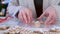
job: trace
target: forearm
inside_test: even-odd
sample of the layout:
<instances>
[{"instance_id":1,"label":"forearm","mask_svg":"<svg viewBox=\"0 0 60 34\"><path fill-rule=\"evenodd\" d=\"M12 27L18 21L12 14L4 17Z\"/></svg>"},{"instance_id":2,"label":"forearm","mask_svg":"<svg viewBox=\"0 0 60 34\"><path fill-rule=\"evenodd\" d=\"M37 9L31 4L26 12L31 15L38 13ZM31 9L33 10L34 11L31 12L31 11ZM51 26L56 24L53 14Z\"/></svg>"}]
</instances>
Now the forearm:
<instances>
[{"instance_id":1,"label":"forearm","mask_svg":"<svg viewBox=\"0 0 60 34\"><path fill-rule=\"evenodd\" d=\"M9 5L8 3L8 8L7 9L9 13L11 16L15 16L18 11L23 7L19 5L18 6L17 0L10 0Z\"/></svg>"}]
</instances>

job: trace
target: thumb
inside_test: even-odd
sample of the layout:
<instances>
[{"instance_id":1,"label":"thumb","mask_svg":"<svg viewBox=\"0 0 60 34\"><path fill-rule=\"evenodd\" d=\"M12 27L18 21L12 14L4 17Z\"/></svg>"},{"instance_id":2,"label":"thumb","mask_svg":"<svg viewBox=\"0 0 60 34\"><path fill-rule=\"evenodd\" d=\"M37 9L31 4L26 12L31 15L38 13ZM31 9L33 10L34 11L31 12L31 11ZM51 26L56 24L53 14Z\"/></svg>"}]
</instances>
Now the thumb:
<instances>
[{"instance_id":1,"label":"thumb","mask_svg":"<svg viewBox=\"0 0 60 34\"><path fill-rule=\"evenodd\" d=\"M43 12L43 14L39 17L36 19L40 19L44 17L46 13L47 12Z\"/></svg>"}]
</instances>

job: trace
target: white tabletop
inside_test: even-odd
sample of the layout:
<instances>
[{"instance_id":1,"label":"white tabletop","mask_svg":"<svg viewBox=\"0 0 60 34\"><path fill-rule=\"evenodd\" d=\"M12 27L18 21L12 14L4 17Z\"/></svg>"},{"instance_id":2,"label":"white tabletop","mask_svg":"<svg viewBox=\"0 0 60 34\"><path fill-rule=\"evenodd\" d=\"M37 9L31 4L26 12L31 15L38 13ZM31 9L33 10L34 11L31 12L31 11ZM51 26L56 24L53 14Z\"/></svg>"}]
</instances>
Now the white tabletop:
<instances>
[{"instance_id":1,"label":"white tabletop","mask_svg":"<svg viewBox=\"0 0 60 34\"><path fill-rule=\"evenodd\" d=\"M25 28L32 30L38 30L43 31L43 28L45 27L39 28L34 27L26 26L26 24L22 25L24 24L21 22L16 18L12 18L9 20L5 21L2 23L0 23L0 26L4 25L11 26L17 26L18 24L24 27ZM51 27L60 27L60 20L57 20L55 24L50 26ZM0 34L3 34L4 31L0 31Z\"/></svg>"}]
</instances>

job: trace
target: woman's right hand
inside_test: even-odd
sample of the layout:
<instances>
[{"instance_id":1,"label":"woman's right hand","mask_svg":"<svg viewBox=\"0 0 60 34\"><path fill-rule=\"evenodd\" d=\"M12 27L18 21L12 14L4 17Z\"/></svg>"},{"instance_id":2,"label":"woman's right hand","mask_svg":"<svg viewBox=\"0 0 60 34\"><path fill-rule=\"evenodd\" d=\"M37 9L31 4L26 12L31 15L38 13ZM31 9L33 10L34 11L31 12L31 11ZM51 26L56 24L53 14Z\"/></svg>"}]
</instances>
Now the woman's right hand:
<instances>
[{"instance_id":1,"label":"woman's right hand","mask_svg":"<svg viewBox=\"0 0 60 34\"><path fill-rule=\"evenodd\" d=\"M30 23L30 22L32 19L32 15L31 11L27 8L23 8L19 10L19 12L18 16L19 20L21 20L26 23Z\"/></svg>"}]
</instances>

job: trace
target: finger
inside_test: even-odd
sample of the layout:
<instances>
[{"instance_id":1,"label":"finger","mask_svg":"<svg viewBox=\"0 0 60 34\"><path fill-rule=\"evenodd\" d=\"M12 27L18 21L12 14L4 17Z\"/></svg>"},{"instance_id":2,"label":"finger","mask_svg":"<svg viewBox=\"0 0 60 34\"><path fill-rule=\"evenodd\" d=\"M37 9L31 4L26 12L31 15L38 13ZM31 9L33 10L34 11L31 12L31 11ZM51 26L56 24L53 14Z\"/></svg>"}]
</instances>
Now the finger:
<instances>
[{"instance_id":1,"label":"finger","mask_svg":"<svg viewBox=\"0 0 60 34\"><path fill-rule=\"evenodd\" d=\"M27 13L26 16L29 24L30 20L30 17Z\"/></svg>"},{"instance_id":2,"label":"finger","mask_svg":"<svg viewBox=\"0 0 60 34\"><path fill-rule=\"evenodd\" d=\"M32 18L32 14L30 10L26 10L29 11L25 14L27 14L28 23L29 21L29 24Z\"/></svg>"},{"instance_id":3,"label":"finger","mask_svg":"<svg viewBox=\"0 0 60 34\"><path fill-rule=\"evenodd\" d=\"M46 19L45 24L48 25L49 25L49 21L51 20L52 16L50 14L49 17Z\"/></svg>"},{"instance_id":4,"label":"finger","mask_svg":"<svg viewBox=\"0 0 60 34\"><path fill-rule=\"evenodd\" d=\"M30 20L32 20L32 12L30 12Z\"/></svg>"},{"instance_id":5,"label":"finger","mask_svg":"<svg viewBox=\"0 0 60 34\"><path fill-rule=\"evenodd\" d=\"M32 18L32 14L33 13L29 12L30 16L29 22L31 22Z\"/></svg>"},{"instance_id":6,"label":"finger","mask_svg":"<svg viewBox=\"0 0 60 34\"><path fill-rule=\"evenodd\" d=\"M24 21L22 15L22 13L20 11L18 15L19 20L20 20Z\"/></svg>"},{"instance_id":7,"label":"finger","mask_svg":"<svg viewBox=\"0 0 60 34\"><path fill-rule=\"evenodd\" d=\"M46 13L47 12L43 12L43 14L39 17L36 19L40 19L44 17Z\"/></svg>"},{"instance_id":8,"label":"finger","mask_svg":"<svg viewBox=\"0 0 60 34\"><path fill-rule=\"evenodd\" d=\"M56 18L52 17L52 19L49 23L49 24L53 24L56 20Z\"/></svg>"},{"instance_id":9,"label":"finger","mask_svg":"<svg viewBox=\"0 0 60 34\"><path fill-rule=\"evenodd\" d=\"M54 19L50 21L49 24L49 25L53 23L54 23L55 20Z\"/></svg>"},{"instance_id":10,"label":"finger","mask_svg":"<svg viewBox=\"0 0 60 34\"><path fill-rule=\"evenodd\" d=\"M26 24L27 22L27 18L25 12L22 12L24 21L25 21Z\"/></svg>"}]
</instances>

